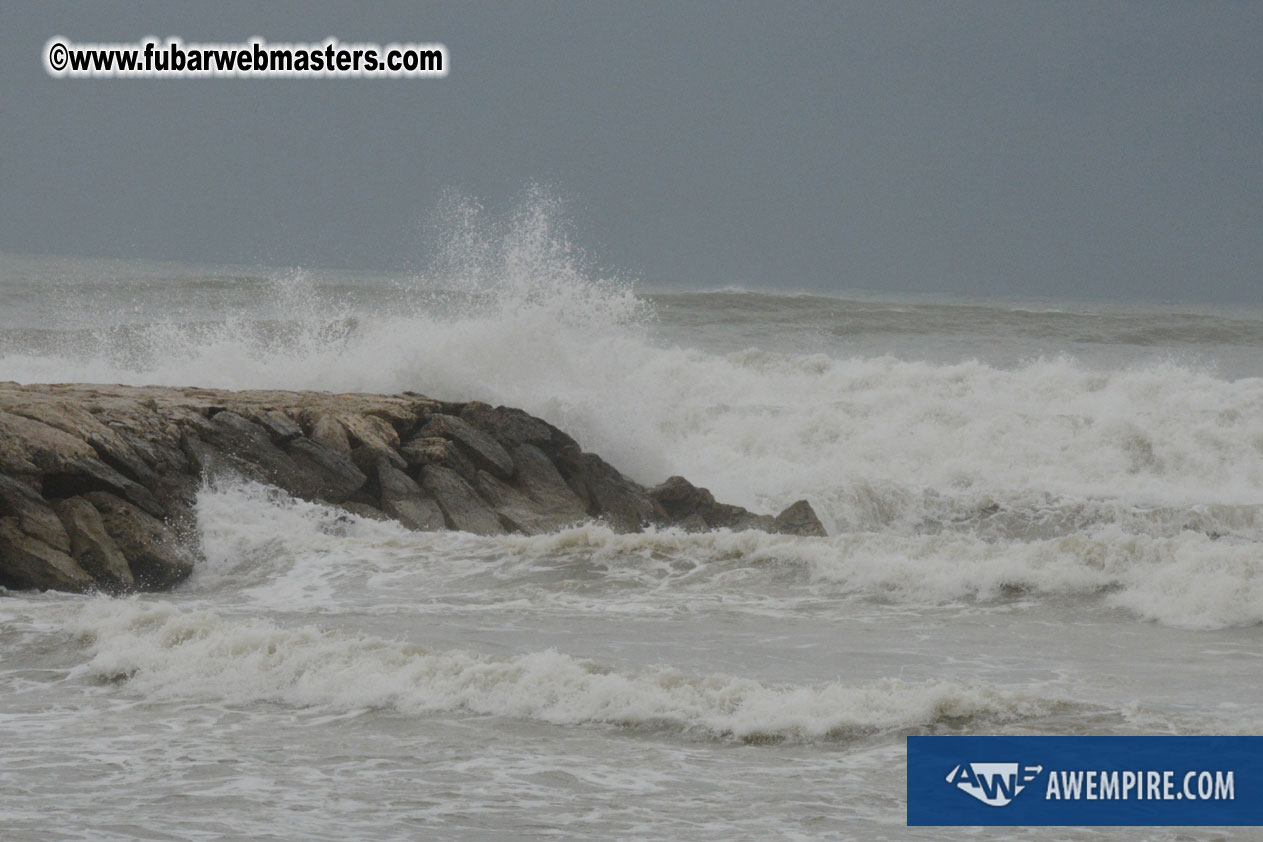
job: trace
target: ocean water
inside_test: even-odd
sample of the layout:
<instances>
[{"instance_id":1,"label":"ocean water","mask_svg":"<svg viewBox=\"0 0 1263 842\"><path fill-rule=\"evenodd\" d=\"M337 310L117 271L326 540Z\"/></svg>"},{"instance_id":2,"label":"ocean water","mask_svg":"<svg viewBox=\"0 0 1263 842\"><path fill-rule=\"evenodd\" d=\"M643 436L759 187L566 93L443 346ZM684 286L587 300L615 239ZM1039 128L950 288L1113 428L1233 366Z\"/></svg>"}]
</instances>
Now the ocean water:
<instances>
[{"instance_id":1,"label":"ocean water","mask_svg":"<svg viewBox=\"0 0 1263 842\"><path fill-rule=\"evenodd\" d=\"M543 216L452 239L442 259L420 271L383 274L0 256L0 379L399 392L518 405L557 424L637 480L651 484L679 472L727 501L770 512L805 496L830 530L827 539L743 533L617 535L597 523L538 538L412 533L243 483L204 488L197 508L205 563L175 592L126 598L28 593L0 594L0 835L4 840L823 839L1256 839L1248 829L1015 829L998 832L905 828L904 738L911 734L1262 734L1263 716L1263 313L1245 310L843 294L828 296L642 290L595 270Z\"/></svg>"}]
</instances>

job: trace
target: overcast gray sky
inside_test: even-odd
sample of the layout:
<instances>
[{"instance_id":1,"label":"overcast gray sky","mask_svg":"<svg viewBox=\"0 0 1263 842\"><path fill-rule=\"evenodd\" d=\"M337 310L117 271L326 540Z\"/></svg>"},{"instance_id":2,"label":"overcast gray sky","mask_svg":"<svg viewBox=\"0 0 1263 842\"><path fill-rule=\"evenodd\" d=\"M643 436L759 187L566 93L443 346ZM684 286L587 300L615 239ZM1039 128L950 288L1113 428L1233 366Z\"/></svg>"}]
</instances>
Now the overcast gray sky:
<instances>
[{"instance_id":1,"label":"overcast gray sky","mask_svg":"<svg viewBox=\"0 0 1263 842\"><path fill-rule=\"evenodd\" d=\"M324 1L285 4L11 2L0 28L0 251L364 268L407 266L425 258L417 235L438 192L450 188L495 204L509 201L533 181L553 185L569 197L580 241L602 263L648 283L832 290L847 288L1050 296L1256 301L1263 286L1263 3L1056 2L666 3L348 3ZM450 76L440 80L53 79L44 74L42 45L55 34L73 41L134 41L150 35L196 41L239 41L258 35L272 41L438 41L450 49Z\"/></svg>"}]
</instances>

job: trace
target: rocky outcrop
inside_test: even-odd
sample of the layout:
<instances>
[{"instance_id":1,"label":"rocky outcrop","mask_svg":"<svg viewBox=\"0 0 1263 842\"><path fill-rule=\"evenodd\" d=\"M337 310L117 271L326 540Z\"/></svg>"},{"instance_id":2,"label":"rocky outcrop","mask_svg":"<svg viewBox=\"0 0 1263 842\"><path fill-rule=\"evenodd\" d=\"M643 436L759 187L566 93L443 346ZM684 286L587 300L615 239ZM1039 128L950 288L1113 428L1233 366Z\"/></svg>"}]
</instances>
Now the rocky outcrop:
<instances>
[{"instance_id":1,"label":"rocky outcrop","mask_svg":"<svg viewBox=\"0 0 1263 842\"><path fill-rule=\"evenodd\" d=\"M797 501L777 516L754 514L741 507L716 502L709 489L696 487L683 477L673 476L650 492L650 497L665 513L669 522L689 531L707 531L724 528L736 531L753 529L762 531L807 536L826 536L826 531L808 502L804 500Z\"/></svg>"},{"instance_id":2,"label":"rocky outcrop","mask_svg":"<svg viewBox=\"0 0 1263 842\"><path fill-rule=\"evenodd\" d=\"M124 591L166 589L188 576L197 560L193 506L204 481L238 476L276 486L297 497L339 506L360 516L395 520L414 530L456 529L487 535L510 533L539 534L596 518L623 532L652 526L677 526L693 531L728 528L823 536L824 530L807 501L799 501L775 518L716 502L710 492L676 476L651 490L634 482L550 424L513 408L438 401L416 394L380 395L83 385L22 385L0 382L0 585L12 588Z\"/></svg>"}]
</instances>

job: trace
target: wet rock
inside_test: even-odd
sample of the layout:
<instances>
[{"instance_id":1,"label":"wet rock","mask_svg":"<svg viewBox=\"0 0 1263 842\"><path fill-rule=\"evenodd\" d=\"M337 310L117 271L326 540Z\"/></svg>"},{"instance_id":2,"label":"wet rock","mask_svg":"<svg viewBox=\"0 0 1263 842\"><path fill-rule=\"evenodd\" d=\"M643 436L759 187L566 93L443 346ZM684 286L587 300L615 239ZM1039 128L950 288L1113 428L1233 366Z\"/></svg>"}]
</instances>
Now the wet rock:
<instances>
[{"instance_id":1,"label":"wet rock","mask_svg":"<svg viewBox=\"0 0 1263 842\"><path fill-rule=\"evenodd\" d=\"M420 436L428 438L439 437L450 440L459 445L463 452L478 469L485 470L501 479L510 479L513 471L513 460L507 451L490 436L478 430L459 418L451 415L437 414L430 418L420 431Z\"/></svg>"},{"instance_id":2,"label":"wet rock","mask_svg":"<svg viewBox=\"0 0 1263 842\"><path fill-rule=\"evenodd\" d=\"M545 508L524 491L512 487L485 471L479 471L474 485L480 496L492 506L499 517L501 524L508 530L533 535L558 531L575 525L585 519L585 514L579 507L571 510Z\"/></svg>"},{"instance_id":3,"label":"wet rock","mask_svg":"<svg viewBox=\"0 0 1263 842\"><path fill-rule=\"evenodd\" d=\"M158 589L170 587L184 580L192 573L195 554L178 540L177 536L166 524L127 502L106 492L92 492L83 496L98 512L106 532L126 558L136 584L148 589Z\"/></svg>"},{"instance_id":4,"label":"wet rock","mask_svg":"<svg viewBox=\"0 0 1263 842\"><path fill-rule=\"evenodd\" d=\"M347 500L365 484L367 477L347 456L311 439L300 437L286 442L284 450L276 446L265 428L234 412L224 410L217 413L206 426L184 439L184 449L197 469L212 477L235 475L276 486L298 497L337 503Z\"/></svg>"},{"instance_id":5,"label":"wet rock","mask_svg":"<svg viewBox=\"0 0 1263 842\"><path fill-rule=\"evenodd\" d=\"M727 528L733 531L746 531L750 530L767 531L773 531L774 518L770 515L759 515L740 507L723 504L717 504L712 526L714 528Z\"/></svg>"},{"instance_id":6,"label":"wet rock","mask_svg":"<svg viewBox=\"0 0 1263 842\"><path fill-rule=\"evenodd\" d=\"M71 550L70 540L60 520L54 511L48 507L42 497L27 486L4 476L0 476L0 517L11 517L21 531L59 551L67 553Z\"/></svg>"},{"instance_id":7,"label":"wet rock","mask_svg":"<svg viewBox=\"0 0 1263 842\"><path fill-rule=\"evenodd\" d=\"M153 478L152 470L132 447L129 441L90 412L67 401L57 401L46 403L33 403L14 407L10 410L13 414L37 421L87 443L95 452L95 456L130 479L143 483Z\"/></svg>"},{"instance_id":8,"label":"wet rock","mask_svg":"<svg viewBox=\"0 0 1263 842\"><path fill-rule=\"evenodd\" d=\"M442 530L445 525L444 512L435 501L424 496L421 488L412 478L386 461L382 461L376 467L382 511L411 529L425 531Z\"/></svg>"},{"instance_id":9,"label":"wet rock","mask_svg":"<svg viewBox=\"0 0 1263 842\"><path fill-rule=\"evenodd\" d=\"M347 434L352 448L365 446L381 452L396 452L400 446L400 437L395 428L384 419L371 415L348 415L340 418L341 423Z\"/></svg>"},{"instance_id":10,"label":"wet rock","mask_svg":"<svg viewBox=\"0 0 1263 842\"><path fill-rule=\"evenodd\" d=\"M427 465L422 470L420 487L439 504L448 528L484 535L504 534L505 530L498 516L467 482L451 469L438 465Z\"/></svg>"},{"instance_id":11,"label":"wet rock","mask_svg":"<svg viewBox=\"0 0 1263 842\"><path fill-rule=\"evenodd\" d=\"M680 522L696 514L709 526L705 514L715 506L714 496L707 489L696 487L682 476L673 476L652 490L651 496L662 508L671 522Z\"/></svg>"},{"instance_id":12,"label":"wet rock","mask_svg":"<svg viewBox=\"0 0 1263 842\"><path fill-rule=\"evenodd\" d=\"M823 534L809 506L796 504L776 519L717 502L709 492L676 477L650 492L546 422L513 408L432 400L416 394L378 395L61 384L24 386L0 382L0 583L13 587L152 589L167 587L187 577L196 554L195 495L205 478L243 478L272 485L298 498L334 504L365 517L390 517L414 529L454 528L487 535L512 530L535 535L596 517L623 532L650 524L674 524L686 529L773 529L800 534Z\"/></svg>"},{"instance_id":13,"label":"wet rock","mask_svg":"<svg viewBox=\"0 0 1263 842\"><path fill-rule=\"evenodd\" d=\"M286 451L301 472L294 475L292 494L306 498L315 498L337 503L348 499L366 483L367 477L348 457L312 440L299 438L289 443Z\"/></svg>"},{"instance_id":14,"label":"wet rock","mask_svg":"<svg viewBox=\"0 0 1263 842\"><path fill-rule=\"evenodd\" d=\"M93 491L105 491L124 498L155 516L163 516L164 508L148 489L94 458L66 460L61 463L56 471L49 471L44 474L41 488L44 498L58 499L81 495Z\"/></svg>"},{"instance_id":15,"label":"wet rock","mask_svg":"<svg viewBox=\"0 0 1263 842\"><path fill-rule=\"evenodd\" d=\"M15 474L37 475L47 471L59 471L68 461L83 460L95 460L97 456L95 450L83 440L37 420L0 410L0 471L11 476Z\"/></svg>"},{"instance_id":16,"label":"wet rock","mask_svg":"<svg viewBox=\"0 0 1263 842\"><path fill-rule=\"evenodd\" d=\"M530 444L523 443L516 446L513 451L517 484L536 504L538 508L555 516L561 523L572 524L587 517L587 505L566 482L556 467L541 450Z\"/></svg>"},{"instance_id":17,"label":"wet rock","mask_svg":"<svg viewBox=\"0 0 1263 842\"><path fill-rule=\"evenodd\" d=\"M264 483L269 483L271 475L262 465L253 464L249 461L224 452L195 435L187 435L181 439L181 445L191 467L201 478L212 481L216 480L238 478Z\"/></svg>"},{"instance_id":18,"label":"wet rock","mask_svg":"<svg viewBox=\"0 0 1263 842\"><path fill-rule=\"evenodd\" d=\"M571 447L578 449L577 443L568 435L544 421L519 409L501 406L493 407L481 402L469 402L460 410L460 416L463 420L490 435L507 448L528 444L535 446L552 457L562 448Z\"/></svg>"},{"instance_id":19,"label":"wet rock","mask_svg":"<svg viewBox=\"0 0 1263 842\"><path fill-rule=\"evenodd\" d=\"M178 446L178 435L172 429L169 439L159 435L152 439L142 439L138 432L127 430L119 430L118 437L149 466L158 483L162 484L167 474L187 472L188 468L187 458ZM143 484L147 484L148 480L136 479Z\"/></svg>"},{"instance_id":20,"label":"wet rock","mask_svg":"<svg viewBox=\"0 0 1263 842\"><path fill-rule=\"evenodd\" d=\"M399 451L368 445L353 447L350 453L350 459L357 468L366 475L371 476L376 469L377 464L383 460L402 471L408 469L408 462Z\"/></svg>"},{"instance_id":21,"label":"wet rock","mask_svg":"<svg viewBox=\"0 0 1263 842\"><path fill-rule=\"evenodd\" d=\"M826 537L827 532L809 503L805 500L799 500L788 507L775 518L769 531L785 534L805 536Z\"/></svg>"},{"instance_id":22,"label":"wet rock","mask_svg":"<svg viewBox=\"0 0 1263 842\"><path fill-rule=\"evenodd\" d=\"M290 469L283 451L274 444L270 436L261 426L234 412L225 410L215 414L207 424L199 427L194 438L203 440L210 450L194 447L196 452L188 454L202 471L215 473L226 467L262 481L272 481L273 477L281 476Z\"/></svg>"},{"instance_id":23,"label":"wet rock","mask_svg":"<svg viewBox=\"0 0 1263 842\"><path fill-rule=\"evenodd\" d=\"M618 532L633 532L641 530L647 525L664 520L664 512L649 495L645 488L625 477L597 455L582 452L571 466L571 480L586 492L589 514L598 517Z\"/></svg>"},{"instance_id":24,"label":"wet rock","mask_svg":"<svg viewBox=\"0 0 1263 842\"><path fill-rule=\"evenodd\" d=\"M0 585L13 588L46 590L83 591L92 588L96 580L69 555L24 532L19 526L15 517L0 517Z\"/></svg>"},{"instance_id":25,"label":"wet rock","mask_svg":"<svg viewBox=\"0 0 1263 842\"><path fill-rule=\"evenodd\" d=\"M718 503L708 489L695 486L683 477L673 476L652 490L649 495L665 512L669 521L691 531L696 531L703 523L706 529L730 529L734 531L765 528L771 525L772 517L756 515L741 507Z\"/></svg>"},{"instance_id":26,"label":"wet rock","mask_svg":"<svg viewBox=\"0 0 1263 842\"><path fill-rule=\"evenodd\" d=\"M729 529L733 531L756 530L806 535L825 534L807 501L800 501L787 509L778 518L752 513L742 507L716 502L709 490L695 486L683 477L673 476L650 492L651 497L659 504L666 514L669 522L689 531L696 531L703 523L706 529Z\"/></svg>"},{"instance_id":27,"label":"wet rock","mask_svg":"<svg viewBox=\"0 0 1263 842\"><path fill-rule=\"evenodd\" d=\"M54 502L54 508L69 537L71 557L101 585L112 590L132 590L135 585L135 580L126 557L108 534L101 516L95 507L84 498L71 498Z\"/></svg>"},{"instance_id":28,"label":"wet rock","mask_svg":"<svg viewBox=\"0 0 1263 842\"><path fill-rule=\"evenodd\" d=\"M347 433L342 423L335 417L331 415L321 415L314 423L309 438L313 441L325 446L335 452L345 455L349 455L351 447Z\"/></svg>"},{"instance_id":29,"label":"wet rock","mask_svg":"<svg viewBox=\"0 0 1263 842\"><path fill-rule=\"evenodd\" d=\"M464 456L457 445L447 439L439 437L421 437L412 439L403 445L400 452L409 467L420 468L432 464L445 466L455 471L469 482L476 477L477 469L471 461Z\"/></svg>"},{"instance_id":30,"label":"wet rock","mask_svg":"<svg viewBox=\"0 0 1263 842\"><path fill-rule=\"evenodd\" d=\"M285 413L275 410L270 410L263 413L259 420L271 437L275 445L283 445L303 435L302 429L297 422Z\"/></svg>"}]
</instances>

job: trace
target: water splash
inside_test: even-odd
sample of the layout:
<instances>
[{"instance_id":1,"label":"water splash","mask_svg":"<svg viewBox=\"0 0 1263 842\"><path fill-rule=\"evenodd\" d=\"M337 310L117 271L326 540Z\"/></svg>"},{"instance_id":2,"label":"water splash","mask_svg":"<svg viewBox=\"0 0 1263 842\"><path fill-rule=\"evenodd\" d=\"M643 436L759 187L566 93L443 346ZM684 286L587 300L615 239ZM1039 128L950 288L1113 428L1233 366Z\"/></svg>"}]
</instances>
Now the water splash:
<instances>
[{"instance_id":1,"label":"water splash","mask_svg":"<svg viewBox=\"0 0 1263 842\"><path fill-rule=\"evenodd\" d=\"M628 282L603 270L578 247L562 201L539 188L506 212L491 211L468 197L448 196L433 226L434 260L407 278L367 279L294 271L256 282L216 283L220 295L235 295L232 313L224 317L172 303L166 320L60 335L60 344L0 351L0 379L392 392L412 390L451 400L477 399L522 407L559 425L633 477L650 484L680 472L729 502L771 512L807 496L832 531L893 529L907 535L964 528L994 538L1050 538L1109 523L1152 532L1148 511L1162 511L1161 535L1184 528L1258 538L1263 467L1263 378L1225 378L1202 368L1169 360L1100 369L1066 356L1041 357L1011 366L848 353L845 341L824 353L756 348L720 353L701 350L682 333L679 348L664 342L651 309ZM767 324L807 305L752 295ZM978 318L985 334L999 311L957 308L951 319ZM176 299L197 287L187 279L168 293Z\"/></svg>"}]
</instances>

